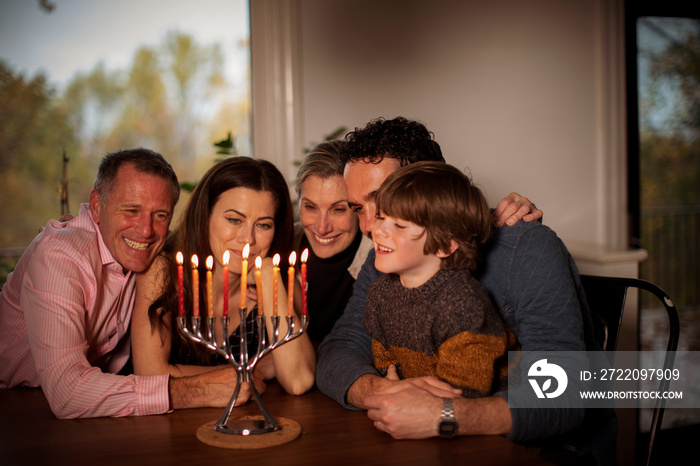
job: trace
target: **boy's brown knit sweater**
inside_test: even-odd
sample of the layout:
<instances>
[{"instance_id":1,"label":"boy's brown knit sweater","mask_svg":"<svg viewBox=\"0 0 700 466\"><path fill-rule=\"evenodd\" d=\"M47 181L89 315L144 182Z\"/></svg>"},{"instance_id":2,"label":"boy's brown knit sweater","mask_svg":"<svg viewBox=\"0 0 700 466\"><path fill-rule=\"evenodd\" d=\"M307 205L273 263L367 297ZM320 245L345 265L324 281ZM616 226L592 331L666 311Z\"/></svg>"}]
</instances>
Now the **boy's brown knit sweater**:
<instances>
[{"instance_id":1,"label":"boy's brown knit sweater","mask_svg":"<svg viewBox=\"0 0 700 466\"><path fill-rule=\"evenodd\" d=\"M465 391L462 396L471 397L486 396L507 385L507 350L517 348L516 336L505 326L494 307L485 288L465 270L441 270L424 284L414 289L404 288L397 274L387 274L376 280L370 287L363 323L369 334L373 337L372 348L375 367L383 372L392 364L396 365L402 378L433 376Z\"/></svg>"}]
</instances>

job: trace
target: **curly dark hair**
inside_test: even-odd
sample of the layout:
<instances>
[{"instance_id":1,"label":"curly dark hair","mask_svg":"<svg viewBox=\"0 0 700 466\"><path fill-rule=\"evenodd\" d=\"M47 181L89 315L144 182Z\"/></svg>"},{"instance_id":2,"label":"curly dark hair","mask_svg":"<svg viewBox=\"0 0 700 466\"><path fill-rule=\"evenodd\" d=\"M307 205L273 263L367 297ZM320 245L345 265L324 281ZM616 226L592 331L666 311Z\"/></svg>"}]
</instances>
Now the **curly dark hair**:
<instances>
[{"instance_id":1,"label":"curly dark hair","mask_svg":"<svg viewBox=\"0 0 700 466\"><path fill-rule=\"evenodd\" d=\"M434 139L434 134L421 123L400 116L390 120L379 118L371 121L363 128L357 128L346 135L343 149L341 154L345 163L361 161L373 163L378 163L386 157L398 159L402 167L420 161L434 161L445 162L440 146Z\"/></svg>"}]
</instances>

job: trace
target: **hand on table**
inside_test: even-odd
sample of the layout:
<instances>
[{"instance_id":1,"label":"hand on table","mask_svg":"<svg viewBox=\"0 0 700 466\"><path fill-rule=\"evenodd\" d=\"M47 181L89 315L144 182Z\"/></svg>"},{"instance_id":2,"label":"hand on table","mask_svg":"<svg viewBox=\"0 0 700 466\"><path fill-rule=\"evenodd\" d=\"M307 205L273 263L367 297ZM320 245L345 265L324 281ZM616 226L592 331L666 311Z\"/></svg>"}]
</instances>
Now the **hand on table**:
<instances>
[{"instance_id":1,"label":"hand on table","mask_svg":"<svg viewBox=\"0 0 700 466\"><path fill-rule=\"evenodd\" d=\"M364 401L369 419L374 420L374 426L378 429L388 433L395 439L417 439L431 437L437 435L437 429L439 422L443 398L455 398L461 396L461 390L456 389L446 383L431 377L423 377L407 379L399 381L395 368L391 366L385 379L395 382L389 386L366 397Z\"/></svg>"},{"instance_id":2,"label":"hand on table","mask_svg":"<svg viewBox=\"0 0 700 466\"><path fill-rule=\"evenodd\" d=\"M236 386L236 371L232 368L223 368L188 377L170 377L170 386L171 408L176 409L203 407L226 407L232 396ZM243 405L251 398L252 392L249 383L245 382L241 385L235 406ZM253 382L258 392L263 393L266 387L262 375L258 371L254 371Z\"/></svg>"}]
</instances>

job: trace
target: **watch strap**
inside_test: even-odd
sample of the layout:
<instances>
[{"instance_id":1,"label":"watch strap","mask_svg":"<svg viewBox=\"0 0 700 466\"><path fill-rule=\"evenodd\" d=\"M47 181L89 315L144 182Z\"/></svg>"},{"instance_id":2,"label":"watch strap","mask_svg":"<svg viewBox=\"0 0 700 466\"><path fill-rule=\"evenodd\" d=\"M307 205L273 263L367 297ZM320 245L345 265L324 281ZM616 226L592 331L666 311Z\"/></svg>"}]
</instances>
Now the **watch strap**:
<instances>
[{"instance_id":1,"label":"watch strap","mask_svg":"<svg viewBox=\"0 0 700 466\"><path fill-rule=\"evenodd\" d=\"M443 403L438 431L439 436L443 438L454 438L457 434L458 426L455 415L453 404L453 400L449 398L443 398Z\"/></svg>"},{"instance_id":2,"label":"watch strap","mask_svg":"<svg viewBox=\"0 0 700 466\"><path fill-rule=\"evenodd\" d=\"M452 399L448 398L443 398L443 404L441 414L441 420L455 420L454 408Z\"/></svg>"}]
</instances>

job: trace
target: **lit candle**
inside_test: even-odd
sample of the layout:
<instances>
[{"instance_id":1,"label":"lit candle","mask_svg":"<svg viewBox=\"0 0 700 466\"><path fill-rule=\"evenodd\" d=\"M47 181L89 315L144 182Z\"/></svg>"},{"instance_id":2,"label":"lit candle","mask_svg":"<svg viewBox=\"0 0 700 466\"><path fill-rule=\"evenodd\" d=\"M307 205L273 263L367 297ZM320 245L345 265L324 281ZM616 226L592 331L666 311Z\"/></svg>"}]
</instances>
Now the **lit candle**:
<instances>
[{"instance_id":1,"label":"lit candle","mask_svg":"<svg viewBox=\"0 0 700 466\"><path fill-rule=\"evenodd\" d=\"M207 295L208 317L214 317L213 308L213 284L212 280L213 256L207 256L206 263L207 270L206 275L206 281Z\"/></svg>"},{"instance_id":2,"label":"lit candle","mask_svg":"<svg viewBox=\"0 0 700 466\"><path fill-rule=\"evenodd\" d=\"M273 257L273 316L278 316L278 287L279 275L280 269L279 270L280 259L280 255L276 253Z\"/></svg>"},{"instance_id":3,"label":"lit candle","mask_svg":"<svg viewBox=\"0 0 700 466\"><path fill-rule=\"evenodd\" d=\"M229 284L228 280L229 270L228 265L230 256L230 252L228 250L224 252L222 260L223 266L223 317L228 317L228 304L229 294L228 290L229 288Z\"/></svg>"},{"instance_id":4,"label":"lit candle","mask_svg":"<svg viewBox=\"0 0 700 466\"><path fill-rule=\"evenodd\" d=\"M192 282L193 304L193 317L199 317L199 284L198 263L198 259L197 255L193 255L191 259L192 265Z\"/></svg>"},{"instance_id":5,"label":"lit candle","mask_svg":"<svg viewBox=\"0 0 700 466\"><path fill-rule=\"evenodd\" d=\"M261 273L262 259L259 255L255 260L256 271L255 272L256 284L258 303L257 301L258 311L258 315L262 316L264 314L263 303L263 299L262 278Z\"/></svg>"},{"instance_id":6,"label":"lit candle","mask_svg":"<svg viewBox=\"0 0 700 466\"><path fill-rule=\"evenodd\" d=\"M294 267L296 260L296 252L293 251L290 255L289 259L288 276L288 287L287 291L288 295L288 306L287 304L288 312L288 316L293 316L294 314L293 298L294 292L294 284L295 272Z\"/></svg>"},{"instance_id":7,"label":"lit candle","mask_svg":"<svg viewBox=\"0 0 700 466\"><path fill-rule=\"evenodd\" d=\"M177 252L176 257L177 266L178 286L178 317L185 317L184 294L184 277L183 264L184 258L182 252Z\"/></svg>"},{"instance_id":8,"label":"lit candle","mask_svg":"<svg viewBox=\"0 0 700 466\"><path fill-rule=\"evenodd\" d=\"M242 252L241 276L240 297L240 308L247 308L247 301L246 297L247 291L247 276L248 262L247 260L249 252L249 244L246 244Z\"/></svg>"},{"instance_id":9,"label":"lit candle","mask_svg":"<svg viewBox=\"0 0 700 466\"><path fill-rule=\"evenodd\" d=\"M302 316L308 316L307 293L307 267L306 263L309 253L307 248L301 253L301 276L302 310Z\"/></svg>"}]
</instances>

